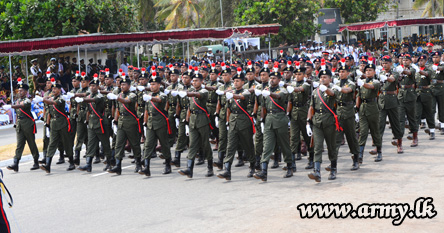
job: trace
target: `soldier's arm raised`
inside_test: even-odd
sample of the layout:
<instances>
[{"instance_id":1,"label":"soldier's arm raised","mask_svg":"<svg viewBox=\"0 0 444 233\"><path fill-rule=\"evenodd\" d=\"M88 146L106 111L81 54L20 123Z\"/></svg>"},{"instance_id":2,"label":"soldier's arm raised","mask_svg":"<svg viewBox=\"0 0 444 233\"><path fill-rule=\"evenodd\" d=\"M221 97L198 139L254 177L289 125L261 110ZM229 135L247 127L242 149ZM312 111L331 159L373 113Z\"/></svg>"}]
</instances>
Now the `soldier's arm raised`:
<instances>
[{"instance_id":1,"label":"soldier's arm raised","mask_svg":"<svg viewBox=\"0 0 444 233\"><path fill-rule=\"evenodd\" d=\"M122 98L121 95L118 95L117 100L118 101L124 104L130 104L132 102L131 99L132 98L125 99L127 98Z\"/></svg>"}]
</instances>

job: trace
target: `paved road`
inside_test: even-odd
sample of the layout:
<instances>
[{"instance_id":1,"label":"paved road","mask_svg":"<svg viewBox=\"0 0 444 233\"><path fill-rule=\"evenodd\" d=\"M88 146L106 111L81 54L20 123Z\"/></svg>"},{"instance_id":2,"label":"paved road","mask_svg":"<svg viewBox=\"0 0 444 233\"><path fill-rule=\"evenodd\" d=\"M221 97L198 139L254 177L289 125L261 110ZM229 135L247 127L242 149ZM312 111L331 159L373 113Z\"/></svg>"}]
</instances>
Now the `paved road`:
<instances>
[{"instance_id":1,"label":"paved road","mask_svg":"<svg viewBox=\"0 0 444 233\"><path fill-rule=\"evenodd\" d=\"M0 127L0 147L3 146L11 144L16 143L16 133L15 128L12 127L12 125L7 125L9 126L4 126ZM43 136L42 129L43 131L43 122L39 121L37 123L37 130L36 139L41 139Z\"/></svg>"},{"instance_id":2,"label":"paved road","mask_svg":"<svg viewBox=\"0 0 444 233\"><path fill-rule=\"evenodd\" d=\"M284 171L270 168L268 182L262 182L253 178L246 178L247 166L240 168L233 168L233 181L227 182L216 177L204 178L206 169L203 165L195 167L195 178L189 179L178 174L176 168L171 175L161 175L162 162L159 158L152 161L152 177L149 178L133 173L133 166L127 157L124 161L124 170L121 177L102 172L103 164L93 166L93 172L89 174L78 171L66 172L67 164L53 166L51 175L47 175L42 171L29 171L32 162L26 162L21 165L19 174L5 170L5 181L14 197L15 204L14 208L6 210L11 222L13 232L18 232L11 214L12 210L22 232L54 232L58 233L85 232L105 233L136 232L346 232L399 232L441 232L444 225L444 152L443 135L437 135L436 141L429 141L422 131L420 135L419 148L409 148L410 142L405 142L405 153L401 155L395 154L396 148L387 140L383 143L384 161L376 164L368 153L371 148L367 146L364 163L360 170L355 172L350 171L351 161L346 145L340 149L339 171L337 181L327 181L328 174L324 169L326 162L322 166L322 183L317 183L307 178L308 171L302 169L306 162L306 157L297 162L298 170L294 177L287 179L282 178ZM419 197L433 197L435 207L438 213L434 219L406 219L402 225L397 227L393 226L390 219L301 219L296 207L302 203L350 203L356 206L362 203L407 203L411 204ZM391 138L387 129L384 139Z\"/></svg>"}]
</instances>

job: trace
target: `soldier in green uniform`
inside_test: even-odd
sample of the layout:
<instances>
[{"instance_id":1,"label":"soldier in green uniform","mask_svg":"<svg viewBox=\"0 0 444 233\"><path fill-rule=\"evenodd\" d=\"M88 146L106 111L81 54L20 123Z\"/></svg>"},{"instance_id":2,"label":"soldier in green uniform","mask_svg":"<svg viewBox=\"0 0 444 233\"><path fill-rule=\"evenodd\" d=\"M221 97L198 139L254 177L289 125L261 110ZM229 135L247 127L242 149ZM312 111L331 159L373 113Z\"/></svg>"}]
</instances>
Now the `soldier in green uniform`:
<instances>
[{"instance_id":1,"label":"soldier in green uniform","mask_svg":"<svg viewBox=\"0 0 444 233\"><path fill-rule=\"evenodd\" d=\"M309 152L309 163L305 169L311 169L313 165L314 152L312 147L310 143L310 138L307 134L306 127L306 119L308 112L308 103L311 93L311 85L304 81L306 78L306 68L299 67L293 71L296 76L296 82L289 86L287 86L287 90L289 93L289 99L287 109L288 115L290 118L290 145L292 152L292 156L295 161L295 153L300 159L301 155L301 133L305 141ZM294 162L293 167L293 171L296 172L296 165Z\"/></svg>"},{"instance_id":2,"label":"soldier in green uniform","mask_svg":"<svg viewBox=\"0 0 444 233\"><path fill-rule=\"evenodd\" d=\"M241 144L246 148L254 148L253 140L254 128L253 119L247 111L248 104L251 93L247 90L243 89L245 82L245 75L241 72L239 72L233 76L233 82L235 90L233 91L226 92L227 104L228 104L227 119L226 127L228 127L227 155L224 160L225 173L216 175L220 178L228 180L231 180L231 165L233 161L236 150ZM247 177L253 177L255 170L255 165L256 159L253 150L246 150L246 155L250 163L250 169Z\"/></svg>"},{"instance_id":3,"label":"soldier in green uniform","mask_svg":"<svg viewBox=\"0 0 444 233\"><path fill-rule=\"evenodd\" d=\"M171 148L174 144L176 140L177 131L175 119L176 109L178 96L174 96L170 93L173 89L177 91L179 84L178 80L180 73L177 73L173 70L170 74L170 82L171 80L170 86L168 86L165 90L165 94L169 95L168 96L168 104L167 108L168 112L168 116L171 126L172 134L169 135L169 138L170 146Z\"/></svg>"},{"instance_id":4,"label":"soldier in green uniform","mask_svg":"<svg viewBox=\"0 0 444 233\"><path fill-rule=\"evenodd\" d=\"M372 64L368 64L364 69L366 79L364 81L360 78L357 79L357 84L360 88L358 93L356 102L356 106L359 110L359 116L360 132L358 141L359 145L359 153L358 162L362 165L364 150L369 131L370 130L373 142L377 149L377 156L374 162L378 162L382 161L382 138L380 133L379 124L379 111L377 99L380 88L380 82L376 78L375 66Z\"/></svg>"},{"instance_id":5,"label":"soldier in green uniform","mask_svg":"<svg viewBox=\"0 0 444 233\"><path fill-rule=\"evenodd\" d=\"M105 114L105 118L107 118L109 124L105 125L107 128L108 136L114 139L114 134L112 129L112 125L111 123L113 119L113 107L114 101L107 98L104 98L105 102L105 108L104 112ZM108 73L110 71L106 71L105 78L105 85L100 92L103 95L107 95L108 93L112 93L114 88L113 86L114 82L114 78ZM111 150L111 158L106 160L106 166L103 171L107 171L110 167L115 165L115 151L114 147L110 146Z\"/></svg>"},{"instance_id":6,"label":"soldier in green uniform","mask_svg":"<svg viewBox=\"0 0 444 233\"><path fill-rule=\"evenodd\" d=\"M190 100L190 106L187 115L189 125L190 145L187 159L187 169L178 171L181 175L185 175L189 178L193 177L194 160L199 148L203 147L204 154L199 156L206 156L208 163L208 171L205 177L210 177L214 175L213 170L213 157L211 147L209 141L210 125L209 114L206 105L208 98L208 91L202 87L203 77L200 73L193 76L193 86L196 91L186 93ZM183 96L180 92L179 94Z\"/></svg>"},{"instance_id":7,"label":"soldier in green uniform","mask_svg":"<svg viewBox=\"0 0 444 233\"><path fill-rule=\"evenodd\" d=\"M115 161L116 142L117 128L118 128L116 124L111 124L112 129L112 142L111 147L112 153L114 153L114 159ZM121 83L122 77L120 76L115 77L116 85L112 91L112 94L118 96L116 95L120 95L121 91ZM108 100L112 102L112 109L111 107L112 115L112 121L110 121L115 123L114 120L116 115L117 105L117 101L114 99L107 98ZM107 95L109 94L108 92Z\"/></svg>"},{"instance_id":8,"label":"soldier in green uniform","mask_svg":"<svg viewBox=\"0 0 444 233\"><path fill-rule=\"evenodd\" d=\"M108 125L110 124L107 117L105 117L105 96L99 93L99 86L100 84L98 79L93 79L89 84L89 89L90 93L87 97L83 98L77 97L75 102L82 103L87 103L88 127L88 145L86 153L86 165L78 168L80 170L84 171L91 172L92 168L92 160L96 153L99 148L99 141L103 147L103 151L104 155L107 159L110 164L111 156L109 137L109 133L110 133Z\"/></svg>"},{"instance_id":9,"label":"soldier in green uniform","mask_svg":"<svg viewBox=\"0 0 444 233\"><path fill-rule=\"evenodd\" d=\"M434 52L431 54L433 63L433 65L431 65L431 69L435 72L432 72L432 92L434 97L434 101L433 106L434 114L432 115L435 115L436 107L435 107L437 104L438 114L438 119L440 123L439 128L440 126L440 134L444 136L444 65L440 63L441 59L441 52L437 51L439 52Z\"/></svg>"},{"instance_id":10,"label":"soldier in green uniform","mask_svg":"<svg viewBox=\"0 0 444 233\"><path fill-rule=\"evenodd\" d=\"M260 129L260 125L256 124L256 116L254 113L256 97L255 93L254 93L256 86L260 85L255 79L255 71L250 61L249 60L248 65L248 66L245 72L246 80L246 82L243 88L251 93L250 94L248 99L247 112L250 114L254 121L255 130L256 134L262 129ZM256 154L256 149L255 147L254 152L256 160L255 167L256 170L260 170L260 155Z\"/></svg>"},{"instance_id":11,"label":"soldier in green uniform","mask_svg":"<svg viewBox=\"0 0 444 233\"><path fill-rule=\"evenodd\" d=\"M137 93L137 116L139 117L139 121L142 122L144 121L145 105L145 101L143 100L143 96L147 87L148 79L148 74L144 74L139 77L137 74L138 83L137 90L136 95ZM145 142L145 136L146 136L143 130L142 131L142 135L141 144ZM136 74L139 72L134 71L134 74Z\"/></svg>"},{"instance_id":12,"label":"soldier in green uniform","mask_svg":"<svg viewBox=\"0 0 444 233\"><path fill-rule=\"evenodd\" d=\"M120 83L121 92L118 96L110 92L106 97L110 99L116 100L116 112L114 116L114 122L117 126L116 141L116 166L107 171L110 173L115 173L120 176L122 170L121 165L124 156L125 144L128 139L131 146L136 162L135 172L139 172L141 169L141 157L140 136L142 129L142 125L137 116L136 108L137 96L135 93L129 91L131 83L131 80L122 73L122 79Z\"/></svg>"},{"instance_id":13,"label":"soldier in green uniform","mask_svg":"<svg viewBox=\"0 0 444 233\"><path fill-rule=\"evenodd\" d=\"M264 123L264 129L263 136L264 146L261 158L261 171L254 174L254 177L263 181L267 181L267 169L269 160L276 145L279 146L283 154L285 163L287 164L287 168L291 168L293 161L291 154L288 127L289 120L286 116L286 102L288 99L288 93L286 89L279 86L279 82L281 81L281 76L279 72L272 72L270 75L270 86L262 90L261 94L263 97L262 118L261 123ZM282 177L287 178L293 176L293 169L287 169L286 174Z\"/></svg>"},{"instance_id":14,"label":"soldier in green uniform","mask_svg":"<svg viewBox=\"0 0 444 233\"><path fill-rule=\"evenodd\" d=\"M19 162L22 156L23 151L26 143L27 143L32 155L34 160L34 164L30 170L35 170L39 168L38 157L39 159L39 153L35 141L36 128L35 121L31 113L31 100L27 98L27 94L30 87L26 84L23 84L21 77L16 80L18 81L17 85L19 97L12 106L8 105L4 105L3 108L6 109L11 108L15 109L17 122L14 126L16 130L17 140L17 145L15 155L13 161L13 165L8 166L6 169L13 170L18 173L19 167Z\"/></svg>"},{"instance_id":15,"label":"soldier in green uniform","mask_svg":"<svg viewBox=\"0 0 444 233\"><path fill-rule=\"evenodd\" d=\"M428 129L429 135L429 139L431 140L435 139L435 121L433 111L433 95L431 90L432 76L433 71L428 67L426 67L427 57L426 55L421 55L418 59L418 63L419 69L416 73L415 76L417 88L416 90L418 95L416 103L417 104L416 109L416 115L418 125L421 120L421 116L425 116L429 130Z\"/></svg>"},{"instance_id":16,"label":"soldier in green uniform","mask_svg":"<svg viewBox=\"0 0 444 233\"><path fill-rule=\"evenodd\" d=\"M307 116L307 121L306 128L308 136L313 136L314 150L314 171L308 175L309 178L314 180L317 182L321 182L320 164L322 163L322 156L324 141L324 139L327 145L328 155L330 162L330 173L328 179L332 180L336 179L337 167L336 133L336 131L340 131L339 121L336 118L335 108L336 98L334 90L330 89L332 80L332 74L330 70L321 70L319 73L320 84L314 91L311 100ZM311 128L311 123L313 126L313 131Z\"/></svg>"},{"instance_id":17,"label":"soldier in green uniform","mask_svg":"<svg viewBox=\"0 0 444 233\"><path fill-rule=\"evenodd\" d=\"M167 102L167 95L160 92L160 86L162 81L161 77L156 76L156 72L153 72L150 81L151 94L144 94L143 98L146 102L144 118L144 124L146 127L146 140L144 146L144 169L138 173L151 177L150 164L151 155L155 150L158 139L162 148L162 158L165 159L165 168L162 174L167 174L171 173L171 153L168 138L168 134L172 134L171 125L168 118L168 114L165 110Z\"/></svg>"},{"instance_id":18,"label":"soldier in green uniform","mask_svg":"<svg viewBox=\"0 0 444 233\"><path fill-rule=\"evenodd\" d=\"M348 79L350 69L347 65L341 66L337 70L339 74L340 81L334 85L332 89L335 91L335 95L337 104L337 113L340 125L344 130L337 132L336 141L336 155L338 154L344 134L345 134L350 151L353 156L353 165L351 170L358 170L359 168L358 158L359 154L359 147L356 132L354 108L355 104L354 101L356 88L355 83Z\"/></svg>"},{"instance_id":19,"label":"soldier in green uniform","mask_svg":"<svg viewBox=\"0 0 444 233\"><path fill-rule=\"evenodd\" d=\"M209 71L209 81L205 86L205 90L206 88L209 92L209 96L207 104L207 107L210 114L210 119L211 125L215 126L216 124L215 120L216 118L215 114L218 100L218 96L215 91L219 88L221 84L218 81L218 73L219 73L215 68L215 63L212 63L212 67ZM217 127L213 127L213 130L211 131L212 137L213 138L215 139L216 143L214 150L218 151L219 143L219 130ZM215 166L222 168L222 163L223 159L215 163Z\"/></svg>"},{"instance_id":20,"label":"soldier in green uniform","mask_svg":"<svg viewBox=\"0 0 444 233\"><path fill-rule=\"evenodd\" d=\"M46 171L46 173L50 173L52 159L58 146L60 141L62 142L64 148L69 159L69 166L67 170L68 171L75 169L73 158L73 153L72 146L70 138L70 134L71 128L69 118L65 110L65 101L61 94L61 90L62 86L56 83L54 78L51 79L52 85L52 97L48 96L43 99L43 103L50 105L49 114L50 112L50 139L48 147L48 151L46 159L46 164L41 166L41 169Z\"/></svg>"},{"instance_id":21,"label":"soldier in green uniform","mask_svg":"<svg viewBox=\"0 0 444 233\"><path fill-rule=\"evenodd\" d=\"M78 103L77 106L77 130L76 135L77 133L77 139L76 144L74 149L76 158L80 158L80 153L83 144L87 145L88 140L87 135L88 137L87 124L87 116L86 118L87 112L87 104L85 103ZM87 77L83 71L80 80L81 83L81 87L77 92L75 96L76 97L84 97L88 95L89 93L89 80L90 82L88 75Z\"/></svg>"},{"instance_id":22,"label":"soldier in green uniform","mask_svg":"<svg viewBox=\"0 0 444 233\"><path fill-rule=\"evenodd\" d=\"M227 121L226 116L227 106L226 101L226 97L224 94L225 91L229 91L233 89L231 79L232 77L230 68L225 68L227 69L222 70L221 74L224 84L219 86L220 87L216 90L216 94L220 97L218 97L218 101L215 113L215 121L217 121L216 126L219 130L219 134L218 157L219 161L218 163L220 166L220 162L224 160L226 154L227 140L228 140L227 136L228 132L225 126Z\"/></svg>"},{"instance_id":23,"label":"soldier in green uniform","mask_svg":"<svg viewBox=\"0 0 444 233\"><path fill-rule=\"evenodd\" d=\"M70 99L69 116L70 117L71 129L72 129L70 133L71 139L71 144L74 145L77 129L77 120L76 120L78 115L77 112L77 103L73 97L74 97L77 92L80 88L80 76L76 75L72 77L72 81L73 89L68 93L67 94ZM80 159L79 154L75 153L74 159L74 163L77 165L81 164L80 163Z\"/></svg>"},{"instance_id":24,"label":"soldier in green uniform","mask_svg":"<svg viewBox=\"0 0 444 233\"><path fill-rule=\"evenodd\" d=\"M396 68L399 69L400 76L398 97L399 105L398 111L399 111L400 124L401 130L404 135L406 115L409 123L410 130L413 134L413 140L410 146L415 148L418 144L418 140L417 135L419 126L416 119L416 101L417 97L415 89L415 75L416 71L411 65L412 60L410 54L406 54L402 57L403 65Z\"/></svg>"}]
</instances>

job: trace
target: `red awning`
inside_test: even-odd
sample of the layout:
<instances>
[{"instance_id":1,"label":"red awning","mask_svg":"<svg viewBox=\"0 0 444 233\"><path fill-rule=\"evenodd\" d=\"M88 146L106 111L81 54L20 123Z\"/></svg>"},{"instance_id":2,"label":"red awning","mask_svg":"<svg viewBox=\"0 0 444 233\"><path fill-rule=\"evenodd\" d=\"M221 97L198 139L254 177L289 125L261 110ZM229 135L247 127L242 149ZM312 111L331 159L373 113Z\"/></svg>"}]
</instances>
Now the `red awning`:
<instances>
[{"instance_id":1,"label":"red awning","mask_svg":"<svg viewBox=\"0 0 444 233\"><path fill-rule=\"evenodd\" d=\"M350 24L341 25L339 31L340 33L344 30L355 31L364 31L379 28L383 28L387 23L388 27L391 27L407 26L418 25L427 25L440 24L444 24L444 18L419 18L415 19L404 19L387 21L379 22L364 22L360 23Z\"/></svg>"},{"instance_id":2,"label":"red awning","mask_svg":"<svg viewBox=\"0 0 444 233\"><path fill-rule=\"evenodd\" d=\"M125 47L150 44L171 43L205 40L220 40L235 37L261 36L269 34L277 34L281 25L277 24L269 24L267 25L252 25L239 27L196 29L174 30L148 32L121 33L117 34L100 34L102 33L73 36L68 36L45 38L22 40L0 42L0 56L17 55L30 55L48 53L54 53L71 51L75 51L79 48L84 49L101 49L121 47Z\"/></svg>"}]
</instances>

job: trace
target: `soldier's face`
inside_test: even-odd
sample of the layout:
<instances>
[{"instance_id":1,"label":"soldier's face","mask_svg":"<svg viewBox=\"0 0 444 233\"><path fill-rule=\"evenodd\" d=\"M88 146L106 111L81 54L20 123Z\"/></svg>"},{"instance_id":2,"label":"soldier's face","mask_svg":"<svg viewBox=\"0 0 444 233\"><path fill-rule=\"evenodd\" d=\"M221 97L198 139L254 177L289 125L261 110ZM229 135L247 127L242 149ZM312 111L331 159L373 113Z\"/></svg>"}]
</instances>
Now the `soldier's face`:
<instances>
[{"instance_id":1,"label":"soldier's face","mask_svg":"<svg viewBox=\"0 0 444 233\"><path fill-rule=\"evenodd\" d=\"M338 62L336 59L333 59L331 62L332 66L335 67L337 66Z\"/></svg>"},{"instance_id":2,"label":"soldier's face","mask_svg":"<svg viewBox=\"0 0 444 233\"><path fill-rule=\"evenodd\" d=\"M440 56L438 55L434 55L432 58L434 64L439 64L440 62Z\"/></svg>"},{"instance_id":3,"label":"soldier's face","mask_svg":"<svg viewBox=\"0 0 444 233\"><path fill-rule=\"evenodd\" d=\"M271 78L270 76L270 86L274 87L278 85L281 80L277 77L276 76L272 76Z\"/></svg>"},{"instance_id":4,"label":"soldier's face","mask_svg":"<svg viewBox=\"0 0 444 233\"><path fill-rule=\"evenodd\" d=\"M212 81L216 81L217 80L217 76L219 76L215 73L211 73L210 76L210 80Z\"/></svg>"},{"instance_id":5,"label":"soldier's face","mask_svg":"<svg viewBox=\"0 0 444 233\"><path fill-rule=\"evenodd\" d=\"M261 72L260 74L261 80L264 84L265 83L269 81L269 74L266 72Z\"/></svg>"},{"instance_id":6,"label":"soldier's face","mask_svg":"<svg viewBox=\"0 0 444 233\"><path fill-rule=\"evenodd\" d=\"M360 64L359 67L361 71L364 71L364 69L366 65L367 64Z\"/></svg>"},{"instance_id":7,"label":"soldier's face","mask_svg":"<svg viewBox=\"0 0 444 233\"><path fill-rule=\"evenodd\" d=\"M89 83L88 81L81 81L81 87L83 88L87 88Z\"/></svg>"},{"instance_id":8,"label":"soldier's face","mask_svg":"<svg viewBox=\"0 0 444 233\"><path fill-rule=\"evenodd\" d=\"M320 79L320 83L326 86L328 86L331 82L331 77L328 75L321 75Z\"/></svg>"},{"instance_id":9,"label":"soldier's face","mask_svg":"<svg viewBox=\"0 0 444 233\"><path fill-rule=\"evenodd\" d=\"M424 67L427 61L426 59L419 59L418 64L420 67Z\"/></svg>"},{"instance_id":10,"label":"soldier's face","mask_svg":"<svg viewBox=\"0 0 444 233\"><path fill-rule=\"evenodd\" d=\"M412 61L409 59L404 59L403 62L404 66L405 66L409 67Z\"/></svg>"},{"instance_id":11,"label":"soldier's face","mask_svg":"<svg viewBox=\"0 0 444 233\"><path fill-rule=\"evenodd\" d=\"M382 64L383 67L385 71L390 71L392 64L392 63L387 61L383 61Z\"/></svg>"},{"instance_id":12,"label":"soldier's face","mask_svg":"<svg viewBox=\"0 0 444 233\"><path fill-rule=\"evenodd\" d=\"M57 87L53 87L52 90L53 95L54 95L56 96L60 94L61 90L61 89Z\"/></svg>"},{"instance_id":13,"label":"soldier's face","mask_svg":"<svg viewBox=\"0 0 444 233\"><path fill-rule=\"evenodd\" d=\"M201 88L202 82L203 81L199 78L193 78L193 84L192 82L193 87L197 90Z\"/></svg>"},{"instance_id":14,"label":"soldier's face","mask_svg":"<svg viewBox=\"0 0 444 233\"><path fill-rule=\"evenodd\" d=\"M109 77L105 78L105 84L108 86L112 85L113 81L113 79Z\"/></svg>"},{"instance_id":15,"label":"soldier's face","mask_svg":"<svg viewBox=\"0 0 444 233\"><path fill-rule=\"evenodd\" d=\"M22 98L26 97L27 91L25 89L19 88L18 92L20 97Z\"/></svg>"},{"instance_id":16,"label":"soldier's face","mask_svg":"<svg viewBox=\"0 0 444 233\"><path fill-rule=\"evenodd\" d=\"M340 79L347 79L347 78L349 74L349 72L345 70L341 70L340 69L339 74Z\"/></svg>"},{"instance_id":17,"label":"soldier's face","mask_svg":"<svg viewBox=\"0 0 444 233\"><path fill-rule=\"evenodd\" d=\"M292 72L288 71L284 71L284 78L287 79L291 79L292 75Z\"/></svg>"},{"instance_id":18,"label":"soldier's face","mask_svg":"<svg viewBox=\"0 0 444 233\"><path fill-rule=\"evenodd\" d=\"M120 87L121 81L122 79L120 77L116 79L116 84L119 88Z\"/></svg>"},{"instance_id":19,"label":"soldier's face","mask_svg":"<svg viewBox=\"0 0 444 233\"><path fill-rule=\"evenodd\" d=\"M365 71L366 78L367 77L374 77L376 73L374 69L372 68L367 68Z\"/></svg>"},{"instance_id":20,"label":"soldier's face","mask_svg":"<svg viewBox=\"0 0 444 233\"><path fill-rule=\"evenodd\" d=\"M306 66L306 73L307 75L311 75L313 71L313 70L312 66Z\"/></svg>"},{"instance_id":21,"label":"soldier's face","mask_svg":"<svg viewBox=\"0 0 444 233\"><path fill-rule=\"evenodd\" d=\"M89 87L89 88L92 93L96 93L98 90L98 85L94 84L91 84Z\"/></svg>"},{"instance_id":22,"label":"soldier's face","mask_svg":"<svg viewBox=\"0 0 444 233\"><path fill-rule=\"evenodd\" d=\"M187 67L185 66L181 66L180 71L181 69L181 73L183 73L187 71Z\"/></svg>"},{"instance_id":23,"label":"soldier's face","mask_svg":"<svg viewBox=\"0 0 444 233\"><path fill-rule=\"evenodd\" d=\"M255 80L254 79L254 73L252 72L247 72L246 76L248 80L249 81Z\"/></svg>"},{"instance_id":24,"label":"soldier's face","mask_svg":"<svg viewBox=\"0 0 444 233\"><path fill-rule=\"evenodd\" d=\"M120 85L122 92L126 92L129 91L130 85L128 83L124 82L120 84Z\"/></svg>"},{"instance_id":25,"label":"soldier's face","mask_svg":"<svg viewBox=\"0 0 444 233\"><path fill-rule=\"evenodd\" d=\"M234 79L233 84L234 82L234 87L239 90L240 89L242 88L245 83L243 80L239 79Z\"/></svg>"},{"instance_id":26,"label":"soldier's face","mask_svg":"<svg viewBox=\"0 0 444 233\"><path fill-rule=\"evenodd\" d=\"M352 61L350 60L346 60L345 63L347 66L351 67L352 65Z\"/></svg>"},{"instance_id":27,"label":"soldier's face","mask_svg":"<svg viewBox=\"0 0 444 233\"><path fill-rule=\"evenodd\" d=\"M152 92L158 92L160 88L160 84L156 82L151 82L150 84L150 88Z\"/></svg>"},{"instance_id":28,"label":"soldier's face","mask_svg":"<svg viewBox=\"0 0 444 233\"><path fill-rule=\"evenodd\" d=\"M223 73L222 76L224 83L226 83L230 82L231 78L231 74L227 73Z\"/></svg>"},{"instance_id":29,"label":"soldier's face","mask_svg":"<svg viewBox=\"0 0 444 233\"><path fill-rule=\"evenodd\" d=\"M80 82L76 79L72 79L72 83L73 87L78 88L80 84Z\"/></svg>"},{"instance_id":30,"label":"soldier's face","mask_svg":"<svg viewBox=\"0 0 444 233\"><path fill-rule=\"evenodd\" d=\"M418 57L412 57L412 61L414 64L418 62Z\"/></svg>"},{"instance_id":31,"label":"soldier's face","mask_svg":"<svg viewBox=\"0 0 444 233\"><path fill-rule=\"evenodd\" d=\"M170 77L171 82L175 83L175 81L176 83L178 79L178 75L176 74L171 74Z\"/></svg>"},{"instance_id":32,"label":"soldier's face","mask_svg":"<svg viewBox=\"0 0 444 233\"><path fill-rule=\"evenodd\" d=\"M191 80L190 76L186 75L183 75L182 78L182 83L183 81L184 85L188 86L189 84L190 86Z\"/></svg>"},{"instance_id":33,"label":"soldier's face","mask_svg":"<svg viewBox=\"0 0 444 233\"><path fill-rule=\"evenodd\" d=\"M296 80L298 81L302 81L304 79L305 75L305 73L303 72L298 72L294 75L296 76Z\"/></svg>"},{"instance_id":34,"label":"soldier's face","mask_svg":"<svg viewBox=\"0 0 444 233\"><path fill-rule=\"evenodd\" d=\"M49 81L47 81L46 84L46 89L50 90L52 86L52 83Z\"/></svg>"},{"instance_id":35,"label":"soldier's face","mask_svg":"<svg viewBox=\"0 0 444 233\"><path fill-rule=\"evenodd\" d=\"M139 78L139 84L143 86L145 86L147 83L147 79L145 78L141 78L143 77Z\"/></svg>"},{"instance_id":36,"label":"soldier's face","mask_svg":"<svg viewBox=\"0 0 444 233\"><path fill-rule=\"evenodd\" d=\"M99 81L102 82L104 81L105 75L101 74L99 76Z\"/></svg>"}]
</instances>

